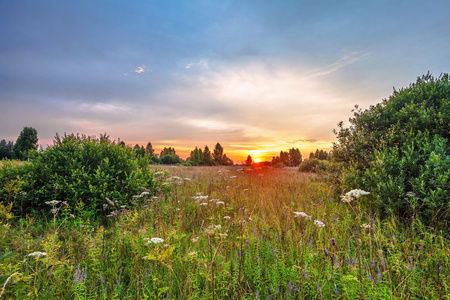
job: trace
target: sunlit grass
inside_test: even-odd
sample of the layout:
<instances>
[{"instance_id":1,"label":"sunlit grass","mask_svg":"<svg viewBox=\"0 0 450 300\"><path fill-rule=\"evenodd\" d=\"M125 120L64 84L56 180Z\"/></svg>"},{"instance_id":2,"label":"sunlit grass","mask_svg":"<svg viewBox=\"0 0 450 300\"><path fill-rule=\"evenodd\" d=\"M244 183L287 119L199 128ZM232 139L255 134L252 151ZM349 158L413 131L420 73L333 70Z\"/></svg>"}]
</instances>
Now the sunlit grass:
<instances>
[{"instance_id":1,"label":"sunlit grass","mask_svg":"<svg viewBox=\"0 0 450 300\"><path fill-rule=\"evenodd\" d=\"M135 206L121 208L119 215L110 217L106 226L64 214L64 205L54 219L29 219L2 221L1 283L4 299L29 298L56 299L260 299L330 299L334 298L353 299L363 296L367 299L440 298L449 297L448 282L449 243L442 233L415 223L404 226L393 218L383 221L363 210L358 201L365 201L363 196L349 204L333 198L333 186L313 175L285 169L255 169L232 167L158 167L157 179L174 187L170 191L162 194L136 197ZM28 256L37 251L46 252L46 256Z\"/></svg>"}]
</instances>

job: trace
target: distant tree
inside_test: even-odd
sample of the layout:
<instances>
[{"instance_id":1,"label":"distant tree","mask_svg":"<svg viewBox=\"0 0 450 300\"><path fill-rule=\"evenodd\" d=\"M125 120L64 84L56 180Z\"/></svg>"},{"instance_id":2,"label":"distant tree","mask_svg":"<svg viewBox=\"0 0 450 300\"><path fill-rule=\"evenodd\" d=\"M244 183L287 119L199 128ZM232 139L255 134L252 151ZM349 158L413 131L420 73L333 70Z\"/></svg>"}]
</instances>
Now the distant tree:
<instances>
[{"instance_id":1,"label":"distant tree","mask_svg":"<svg viewBox=\"0 0 450 300\"><path fill-rule=\"evenodd\" d=\"M148 142L146 147L145 149L145 153L148 155L153 156L154 154L154 150L152 146L151 142Z\"/></svg>"},{"instance_id":2,"label":"distant tree","mask_svg":"<svg viewBox=\"0 0 450 300\"><path fill-rule=\"evenodd\" d=\"M144 147L137 144L136 144L133 149L135 152L137 156L143 157L145 155L145 151Z\"/></svg>"},{"instance_id":3,"label":"distant tree","mask_svg":"<svg viewBox=\"0 0 450 300\"><path fill-rule=\"evenodd\" d=\"M315 149L317 150L315 152L311 152L309 156L309 160L310 159L327 160L329 156L329 153L328 155L327 151Z\"/></svg>"},{"instance_id":4,"label":"distant tree","mask_svg":"<svg viewBox=\"0 0 450 300\"><path fill-rule=\"evenodd\" d=\"M289 158L289 154L288 152L280 151L280 162L285 165L288 166L290 165Z\"/></svg>"},{"instance_id":5,"label":"distant tree","mask_svg":"<svg viewBox=\"0 0 450 300\"><path fill-rule=\"evenodd\" d=\"M162 164L173 164L182 163L183 161L176 153L175 149L171 147L164 147L162 151L161 152L160 157L159 159Z\"/></svg>"},{"instance_id":6,"label":"distant tree","mask_svg":"<svg viewBox=\"0 0 450 300\"><path fill-rule=\"evenodd\" d=\"M289 150L289 166L294 167L295 167L299 166L302 161L302 157L301 153L298 148L297 150L293 148Z\"/></svg>"},{"instance_id":7,"label":"distant tree","mask_svg":"<svg viewBox=\"0 0 450 300\"><path fill-rule=\"evenodd\" d=\"M25 160L29 157L28 156L30 150L36 150L37 148L38 137L37 136L37 130L31 127L24 127L24 128L21 132L13 148L14 156L19 159L21 160Z\"/></svg>"},{"instance_id":8,"label":"distant tree","mask_svg":"<svg viewBox=\"0 0 450 300\"><path fill-rule=\"evenodd\" d=\"M117 144L120 146L125 147L126 147L126 145L124 141L122 141L119 139Z\"/></svg>"},{"instance_id":9,"label":"distant tree","mask_svg":"<svg viewBox=\"0 0 450 300\"><path fill-rule=\"evenodd\" d=\"M0 159L7 158L7 159L11 159L13 155L13 151L14 143L11 141L6 142L6 141L4 138L0 143Z\"/></svg>"},{"instance_id":10,"label":"distant tree","mask_svg":"<svg viewBox=\"0 0 450 300\"><path fill-rule=\"evenodd\" d=\"M181 163L183 162L179 156L175 154L166 154L160 158L161 163L163 164L167 164L169 165Z\"/></svg>"},{"instance_id":11,"label":"distant tree","mask_svg":"<svg viewBox=\"0 0 450 300\"><path fill-rule=\"evenodd\" d=\"M226 154L224 154L222 158L222 163L220 164L225 165L234 165L234 162L230 159L228 158Z\"/></svg>"},{"instance_id":12,"label":"distant tree","mask_svg":"<svg viewBox=\"0 0 450 300\"><path fill-rule=\"evenodd\" d=\"M251 156L252 155L248 155L248 156L245 162L246 165L249 166L253 164L253 160Z\"/></svg>"},{"instance_id":13,"label":"distant tree","mask_svg":"<svg viewBox=\"0 0 450 300\"><path fill-rule=\"evenodd\" d=\"M176 152L174 148L170 147L164 147L160 154L160 158L166 155L176 155Z\"/></svg>"},{"instance_id":14,"label":"distant tree","mask_svg":"<svg viewBox=\"0 0 450 300\"><path fill-rule=\"evenodd\" d=\"M220 143L217 143L213 151L213 159L216 165L223 165L227 163L223 160L223 154L224 150Z\"/></svg>"},{"instance_id":15,"label":"distant tree","mask_svg":"<svg viewBox=\"0 0 450 300\"><path fill-rule=\"evenodd\" d=\"M190 156L188 159L191 165L200 165L202 161L202 150L197 147L192 151L191 150Z\"/></svg>"},{"instance_id":16,"label":"distant tree","mask_svg":"<svg viewBox=\"0 0 450 300\"><path fill-rule=\"evenodd\" d=\"M202 157L202 165L209 166L214 164L212 156L208 146L206 145L203 152Z\"/></svg>"}]
</instances>

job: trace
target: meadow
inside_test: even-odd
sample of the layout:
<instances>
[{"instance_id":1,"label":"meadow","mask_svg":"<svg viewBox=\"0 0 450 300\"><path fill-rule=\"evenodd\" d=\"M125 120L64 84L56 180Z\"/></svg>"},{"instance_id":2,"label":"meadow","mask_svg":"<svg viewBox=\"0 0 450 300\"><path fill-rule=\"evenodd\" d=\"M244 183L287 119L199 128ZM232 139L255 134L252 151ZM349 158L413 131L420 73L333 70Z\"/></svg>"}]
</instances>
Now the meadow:
<instances>
[{"instance_id":1,"label":"meadow","mask_svg":"<svg viewBox=\"0 0 450 300\"><path fill-rule=\"evenodd\" d=\"M424 226L418 221L403 223L393 217L381 221L375 212L363 204L366 196L359 194L343 202L325 177L292 169L233 167L170 167L156 166L152 171L160 187L155 194L145 189L133 198L133 205L121 206L113 199L105 199L104 209L108 216L104 222L93 221L82 217L83 203L71 208L63 202L47 202L52 217L9 218L7 206L1 206L1 248L0 265L1 299L359 299L450 299L449 274L450 243L445 232Z\"/></svg>"}]
</instances>

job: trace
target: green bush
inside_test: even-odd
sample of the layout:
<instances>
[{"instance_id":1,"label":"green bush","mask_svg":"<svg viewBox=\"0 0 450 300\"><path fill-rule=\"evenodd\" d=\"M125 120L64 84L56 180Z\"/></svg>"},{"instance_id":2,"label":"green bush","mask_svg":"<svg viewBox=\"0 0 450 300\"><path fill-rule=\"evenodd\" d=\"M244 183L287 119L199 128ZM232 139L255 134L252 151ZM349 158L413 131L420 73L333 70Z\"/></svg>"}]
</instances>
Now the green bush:
<instances>
[{"instance_id":1,"label":"green bush","mask_svg":"<svg viewBox=\"0 0 450 300\"><path fill-rule=\"evenodd\" d=\"M372 192L372 200L383 214L392 213L398 217L408 219L414 215L428 225L450 221L449 210L449 190L450 110L450 86L448 73L436 78L427 73L408 87L395 92L388 99L364 111L357 108L354 112L354 117L350 119L351 126L345 128L342 122L338 125L341 129L336 133L338 140L333 149L333 158L345 164L345 170L340 183L342 190L361 188Z\"/></svg>"},{"instance_id":2,"label":"green bush","mask_svg":"<svg viewBox=\"0 0 450 300\"><path fill-rule=\"evenodd\" d=\"M375 153L375 158L365 172L364 177L372 187L372 191L376 196L376 202L383 214L392 214L406 218L417 217L425 224L448 223L450 219L449 213L450 209L450 153L447 140L436 135L432 138L428 133L407 133L410 138L408 142L401 147L395 147L385 148Z\"/></svg>"},{"instance_id":3,"label":"green bush","mask_svg":"<svg viewBox=\"0 0 450 300\"><path fill-rule=\"evenodd\" d=\"M330 162L326 160L322 160L314 158L300 162L302 163L299 166L299 171L302 172L307 172L320 173L327 172L328 168L329 168Z\"/></svg>"},{"instance_id":4,"label":"green bush","mask_svg":"<svg viewBox=\"0 0 450 300\"><path fill-rule=\"evenodd\" d=\"M49 207L44 202L55 199L65 201L73 208L83 201L86 216L102 216L102 207L106 198L117 201L119 205L127 204L132 201L132 196L140 192L140 187L144 187L154 191L153 173L150 171L148 157L137 157L132 149L111 142L105 134L97 138L82 136L72 134L61 137L57 135L54 141L54 145L32 158L31 163L21 166L5 163L0 172L0 199L5 202L8 196L5 188L6 178L20 180L22 184L22 198L15 202L14 208L16 212L20 210L21 214L29 213L34 209L43 209L47 212Z\"/></svg>"}]
</instances>

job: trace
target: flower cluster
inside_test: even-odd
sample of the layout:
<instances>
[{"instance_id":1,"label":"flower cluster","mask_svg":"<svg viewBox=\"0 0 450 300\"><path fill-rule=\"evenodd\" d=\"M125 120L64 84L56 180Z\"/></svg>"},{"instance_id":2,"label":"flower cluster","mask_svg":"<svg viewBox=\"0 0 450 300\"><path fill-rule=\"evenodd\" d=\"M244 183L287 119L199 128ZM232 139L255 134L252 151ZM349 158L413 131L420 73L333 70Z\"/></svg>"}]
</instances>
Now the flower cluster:
<instances>
[{"instance_id":1,"label":"flower cluster","mask_svg":"<svg viewBox=\"0 0 450 300\"><path fill-rule=\"evenodd\" d=\"M314 224L320 228L326 227L325 226L325 225L322 221L316 220L314 220Z\"/></svg>"},{"instance_id":2,"label":"flower cluster","mask_svg":"<svg viewBox=\"0 0 450 300\"><path fill-rule=\"evenodd\" d=\"M54 200L50 201L46 201L45 204L49 205L54 206L61 202L62 201L57 200Z\"/></svg>"},{"instance_id":3,"label":"flower cluster","mask_svg":"<svg viewBox=\"0 0 450 300\"><path fill-rule=\"evenodd\" d=\"M32 256L38 258L42 256L46 256L47 254L48 253L44 252L37 251L29 254L28 255L28 256Z\"/></svg>"},{"instance_id":4,"label":"flower cluster","mask_svg":"<svg viewBox=\"0 0 450 300\"><path fill-rule=\"evenodd\" d=\"M359 189L355 189L346 193L345 195L341 196L341 200L344 202L350 203L351 201L360 197L361 196L370 194L370 192L367 192Z\"/></svg>"},{"instance_id":5,"label":"flower cluster","mask_svg":"<svg viewBox=\"0 0 450 300\"><path fill-rule=\"evenodd\" d=\"M147 244L154 243L152 244L157 244L162 243L165 241L161 238L155 237L153 238L151 238L150 241L147 242Z\"/></svg>"},{"instance_id":6,"label":"flower cluster","mask_svg":"<svg viewBox=\"0 0 450 300\"><path fill-rule=\"evenodd\" d=\"M310 216L303 212L294 212L294 213L297 217L299 216L307 219L311 219L311 216Z\"/></svg>"},{"instance_id":7,"label":"flower cluster","mask_svg":"<svg viewBox=\"0 0 450 300\"><path fill-rule=\"evenodd\" d=\"M204 229L206 234L212 236L216 233L216 231L220 230L221 229L221 225L212 225L208 226L208 227Z\"/></svg>"}]
</instances>

